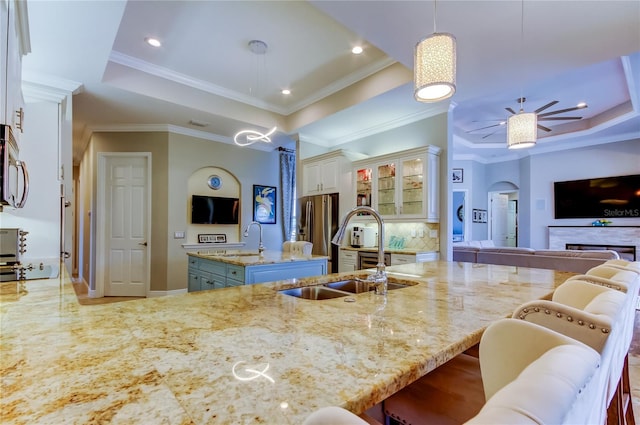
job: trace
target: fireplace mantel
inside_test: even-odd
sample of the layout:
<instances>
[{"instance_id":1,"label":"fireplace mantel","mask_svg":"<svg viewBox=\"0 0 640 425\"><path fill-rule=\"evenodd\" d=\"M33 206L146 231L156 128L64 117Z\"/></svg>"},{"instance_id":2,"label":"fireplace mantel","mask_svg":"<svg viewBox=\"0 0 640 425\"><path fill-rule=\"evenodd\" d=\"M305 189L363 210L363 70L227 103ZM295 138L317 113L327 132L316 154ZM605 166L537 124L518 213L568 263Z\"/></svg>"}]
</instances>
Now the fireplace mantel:
<instances>
[{"instance_id":1,"label":"fireplace mantel","mask_svg":"<svg viewBox=\"0 0 640 425\"><path fill-rule=\"evenodd\" d=\"M567 244L588 245L603 247L604 248L612 246L631 246L635 247L635 258L638 258L640 254L640 226L549 226L549 249L558 250L566 249Z\"/></svg>"}]
</instances>

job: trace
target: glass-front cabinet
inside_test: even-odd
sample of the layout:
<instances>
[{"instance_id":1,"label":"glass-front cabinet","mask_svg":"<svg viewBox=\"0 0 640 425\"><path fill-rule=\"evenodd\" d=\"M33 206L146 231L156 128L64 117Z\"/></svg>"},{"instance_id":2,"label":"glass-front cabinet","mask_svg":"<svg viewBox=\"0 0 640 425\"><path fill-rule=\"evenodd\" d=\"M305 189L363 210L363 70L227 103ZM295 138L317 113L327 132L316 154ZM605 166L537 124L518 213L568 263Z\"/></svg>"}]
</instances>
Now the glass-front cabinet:
<instances>
[{"instance_id":1,"label":"glass-front cabinet","mask_svg":"<svg viewBox=\"0 0 640 425\"><path fill-rule=\"evenodd\" d=\"M397 214L396 197L396 166L395 162L390 162L388 163L384 163L377 166L377 209L380 214L384 216L391 216Z\"/></svg>"},{"instance_id":2,"label":"glass-front cabinet","mask_svg":"<svg viewBox=\"0 0 640 425\"><path fill-rule=\"evenodd\" d=\"M402 181L402 190L400 194L401 198L400 203L400 212L406 215L423 214L424 208L426 201L424 195L424 189L425 161L421 158L406 159L401 163L402 167L402 173L401 177Z\"/></svg>"},{"instance_id":3,"label":"glass-front cabinet","mask_svg":"<svg viewBox=\"0 0 640 425\"><path fill-rule=\"evenodd\" d=\"M356 183L355 185L356 189L356 206L371 206L372 190L372 175L373 171L371 167L363 167L355 169Z\"/></svg>"},{"instance_id":4,"label":"glass-front cabinet","mask_svg":"<svg viewBox=\"0 0 640 425\"><path fill-rule=\"evenodd\" d=\"M439 160L440 148L433 146L428 146L356 162L354 170L356 181L356 205L370 205L378 211L387 219L425 219L429 222L439 222Z\"/></svg>"}]
</instances>

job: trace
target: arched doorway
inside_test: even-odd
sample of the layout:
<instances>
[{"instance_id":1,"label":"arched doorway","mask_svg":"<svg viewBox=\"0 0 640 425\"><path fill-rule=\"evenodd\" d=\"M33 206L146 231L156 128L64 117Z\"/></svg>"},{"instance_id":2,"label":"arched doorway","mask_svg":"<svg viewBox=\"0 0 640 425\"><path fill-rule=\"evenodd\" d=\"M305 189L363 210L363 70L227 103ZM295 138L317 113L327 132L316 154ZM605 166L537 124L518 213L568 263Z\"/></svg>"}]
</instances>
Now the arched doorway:
<instances>
[{"instance_id":1,"label":"arched doorway","mask_svg":"<svg viewBox=\"0 0 640 425\"><path fill-rule=\"evenodd\" d=\"M488 237L493 241L496 246L501 246L514 247L518 246L518 203L519 187L510 182L503 181L493 184L488 191L488 208L489 222Z\"/></svg>"}]
</instances>

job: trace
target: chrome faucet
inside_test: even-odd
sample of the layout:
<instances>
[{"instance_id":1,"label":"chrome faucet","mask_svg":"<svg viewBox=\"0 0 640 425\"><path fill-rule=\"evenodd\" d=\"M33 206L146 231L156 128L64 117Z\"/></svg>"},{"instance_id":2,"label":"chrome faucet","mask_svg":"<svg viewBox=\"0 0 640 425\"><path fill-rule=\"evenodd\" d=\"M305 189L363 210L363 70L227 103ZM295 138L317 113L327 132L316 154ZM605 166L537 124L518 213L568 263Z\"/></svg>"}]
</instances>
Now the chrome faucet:
<instances>
[{"instance_id":1,"label":"chrome faucet","mask_svg":"<svg viewBox=\"0 0 640 425\"><path fill-rule=\"evenodd\" d=\"M351 217L360 212L364 212L373 216L377 222L378 226L378 262L376 266L376 273L370 276L367 280L375 284L375 293L381 295L386 295L387 291L387 279L384 260L384 223L382 218L376 210L367 206L358 206L346 214L338 230L332 239L332 243L336 245L340 245L344 237L347 225Z\"/></svg>"},{"instance_id":2,"label":"chrome faucet","mask_svg":"<svg viewBox=\"0 0 640 425\"><path fill-rule=\"evenodd\" d=\"M253 221L245 228L244 233L244 237L248 237L249 233L249 230L252 225L257 225L259 229L259 243L258 250L259 254L262 254L265 249L263 243L263 238L262 227L260 223L255 221Z\"/></svg>"}]
</instances>

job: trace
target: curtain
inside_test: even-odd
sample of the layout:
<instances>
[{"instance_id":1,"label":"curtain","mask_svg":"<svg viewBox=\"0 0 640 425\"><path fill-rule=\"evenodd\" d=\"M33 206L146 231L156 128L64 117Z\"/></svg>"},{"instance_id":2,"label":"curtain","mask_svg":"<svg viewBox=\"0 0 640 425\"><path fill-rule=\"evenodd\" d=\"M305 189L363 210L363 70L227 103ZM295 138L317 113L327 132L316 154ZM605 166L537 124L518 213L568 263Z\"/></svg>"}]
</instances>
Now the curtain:
<instances>
[{"instance_id":1,"label":"curtain","mask_svg":"<svg viewBox=\"0 0 640 425\"><path fill-rule=\"evenodd\" d=\"M294 198L296 182L296 169L295 152L281 149L280 154L280 180L281 194L282 198L280 203L282 215L282 221L283 241L287 241L291 240L292 232L292 217L295 199Z\"/></svg>"}]
</instances>

